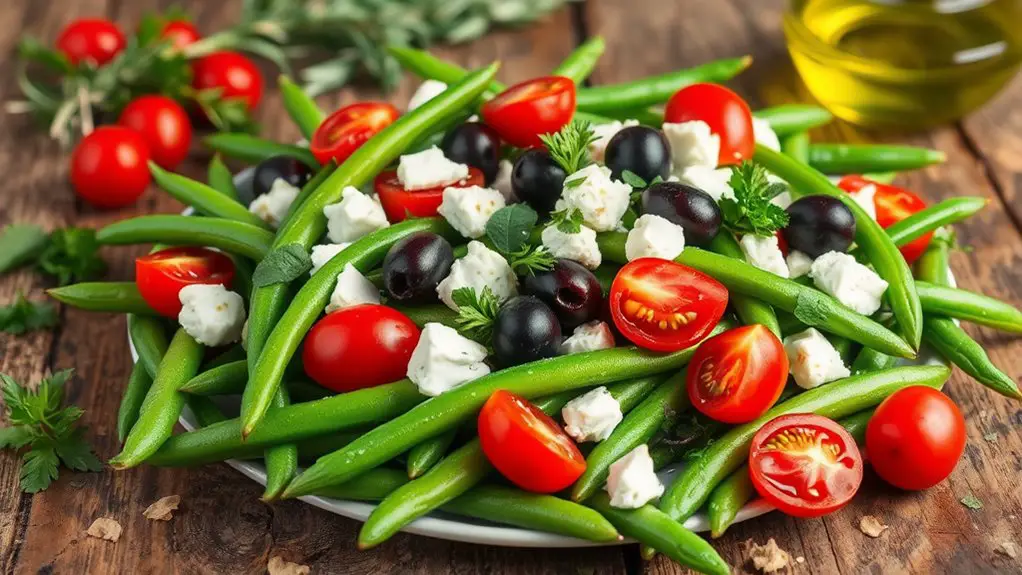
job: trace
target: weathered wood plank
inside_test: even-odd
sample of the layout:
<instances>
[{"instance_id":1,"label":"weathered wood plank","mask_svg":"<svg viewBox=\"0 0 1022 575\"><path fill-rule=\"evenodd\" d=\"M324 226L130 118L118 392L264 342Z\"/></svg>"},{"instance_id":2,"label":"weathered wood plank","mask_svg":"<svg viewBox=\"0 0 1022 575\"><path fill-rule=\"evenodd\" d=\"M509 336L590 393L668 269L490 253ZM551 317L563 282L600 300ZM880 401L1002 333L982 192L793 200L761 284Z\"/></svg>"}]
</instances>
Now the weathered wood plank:
<instances>
[{"instance_id":1,"label":"weathered wood plank","mask_svg":"<svg viewBox=\"0 0 1022 575\"><path fill-rule=\"evenodd\" d=\"M990 103L962 121L963 132L971 150L978 155L982 166L998 191L1004 208L1013 212L1015 226L1022 228L1022 160L1019 156L1019 151L1022 147L1022 77L1017 77L1007 88Z\"/></svg>"}]
</instances>

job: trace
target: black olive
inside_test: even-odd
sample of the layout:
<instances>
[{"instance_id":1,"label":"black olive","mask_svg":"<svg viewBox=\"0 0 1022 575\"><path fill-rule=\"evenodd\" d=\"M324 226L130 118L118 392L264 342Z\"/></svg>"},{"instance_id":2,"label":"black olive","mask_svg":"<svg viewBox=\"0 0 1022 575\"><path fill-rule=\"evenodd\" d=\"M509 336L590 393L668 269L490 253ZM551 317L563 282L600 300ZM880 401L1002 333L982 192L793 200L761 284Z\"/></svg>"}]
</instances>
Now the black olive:
<instances>
[{"instance_id":1,"label":"black olive","mask_svg":"<svg viewBox=\"0 0 1022 575\"><path fill-rule=\"evenodd\" d=\"M454 261L453 249L449 242L437 234L426 232L420 232L411 235L394 244L388 252L383 263L383 280L385 289L391 298L397 301L423 303L437 300L436 287L447 276Z\"/></svg>"},{"instance_id":2,"label":"black olive","mask_svg":"<svg viewBox=\"0 0 1022 575\"><path fill-rule=\"evenodd\" d=\"M522 201L528 204L540 214L544 215L552 211L556 202L561 197L564 181L567 175L562 167L553 160L545 150L531 149L521 155L514 165L511 180L512 189L517 197Z\"/></svg>"},{"instance_id":3,"label":"black olive","mask_svg":"<svg viewBox=\"0 0 1022 575\"><path fill-rule=\"evenodd\" d=\"M461 125L448 132L442 140L441 147L444 154L449 160L477 168L483 172L487 186L494 181L498 172L500 157L500 141L495 131L488 126L475 122L469 122Z\"/></svg>"},{"instance_id":4,"label":"black olive","mask_svg":"<svg viewBox=\"0 0 1022 575\"><path fill-rule=\"evenodd\" d=\"M286 156L273 156L259 163L254 170L252 184L253 193L257 197L268 193L277 179L283 179L290 185L300 188L310 180L313 174L313 169L297 159Z\"/></svg>"},{"instance_id":5,"label":"black olive","mask_svg":"<svg viewBox=\"0 0 1022 575\"><path fill-rule=\"evenodd\" d=\"M558 259L551 270L539 272L525 278L523 284L523 293L537 297L549 306L557 316L563 328L567 332L582 324L598 318L601 312L604 299L601 286L595 275L589 270L575 261L566 259Z\"/></svg>"},{"instance_id":6,"label":"black olive","mask_svg":"<svg viewBox=\"0 0 1022 575\"><path fill-rule=\"evenodd\" d=\"M562 334L561 327L554 312L538 298L531 296L519 296L509 300L500 308L493 326L493 346L497 363L503 367L518 365L557 355L561 342Z\"/></svg>"},{"instance_id":7,"label":"black olive","mask_svg":"<svg viewBox=\"0 0 1022 575\"><path fill-rule=\"evenodd\" d=\"M649 186L642 194L642 213L660 216L680 226L684 229L686 243L705 246L718 234L721 224L721 213L717 204L709 194L697 188L677 182L662 182Z\"/></svg>"},{"instance_id":8,"label":"black olive","mask_svg":"<svg viewBox=\"0 0 1022 575\"><path fill-rule=\"evenodd\" d=\"M781 231L790 249L800 251L814 258L831 251L846 252L854 240L856 228L853 212L839 200L830 196L815 195L801 198L792 203L787 210L790 217L787 227Z\"/></svg>"},{"instance_id":9,"label":"black olive","mask_svg":"<svg viewBox=\"0 0 1022 575\"><path fill-rule=\"evenodd\" d=\"M631 171L647 182L651 182L658 176L665 180L669 175L671 157L669 143L660 131L646 126L631 126L620 130L609 140L605 152L605 164L611 170L613 179L621 180L624 170Z\"/></svg>"}]
</instances>

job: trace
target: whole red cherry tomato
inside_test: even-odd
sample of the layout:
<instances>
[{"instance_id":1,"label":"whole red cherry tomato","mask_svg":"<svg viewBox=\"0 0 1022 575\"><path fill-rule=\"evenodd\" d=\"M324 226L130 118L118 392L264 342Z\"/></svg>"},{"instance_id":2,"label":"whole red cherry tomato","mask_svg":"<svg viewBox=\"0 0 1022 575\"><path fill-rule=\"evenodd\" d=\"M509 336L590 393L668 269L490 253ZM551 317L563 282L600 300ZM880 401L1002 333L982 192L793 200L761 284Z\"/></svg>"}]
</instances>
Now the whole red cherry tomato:
<instances>
[{"instance_id":1,"label":"whole red cherry tomato","mask_svg":"<svg viewBox=\"0 0 1022 575\"><path fill-rule=\"evenodd\" d=\"M176 318L182 309L178 294L183 287L195 284L222 285L230 289L235 272L234 262L223 253L210 249L198 247L175 247L158 251L136 259L135 272L135 281L140 293L149 306L165 317Z\"/></svg>"},{"instance_id":2,"label":"whole red cherry tomato","mask_svg":"<svg viewBox=\"0 0 1022 575\"><path fill-rule=\"evenodd\" d=\"M575 84L571 79L561 76L550 76L526 81L510 87L483 105L480 111L487 125L491 126L502 139L515 146L523 148L543 146L539 136L557 132L570 121L575 111L576 104L575 100L576 92Z\"/></svg>"},{"instance_id":3,"label":"whole red cherry tomato","mask_svg":"<svg viewBox=\"0 0 1022 575\"><path fill-rule=\"evenodd\" d=\"M199 40L201 36L197 29L191 22L184 20L171 20L166 23L161 32L161 37L169 40L173 49L180 51Z\"/></svg>"},{"instance_id":4,"label":"whole red cherry tomato","mask_svg":"<svg viewBox=\"0 0 1022 575\"><path fill-rule=\"evenodd\" d=\"M340 108L325 119L316 130L311 138L310 149L322 165L326 165L332 158L339 164L344 162L352 153L373 136L394 122L401 113L391 104L380 102L361 102Z\"/></svg>"},{"instance_id":5,"label":"whole red cherry tomato","mask_svg":"<svg viewBox=\"0 0 1022 575\"><path fill-rule=\"evenodd\" d=\"M751 111L747 103L739 96L725 87L715 84L701 83L682 88L671 97L665 108L664 122L677 123L700 120L708 124L712 133L720 136L719 166L733 165L752 158L755 150L755 143Z\"/></svg>"},{"instance_id":6,"label":"whole red cherry tomato","mask_svg":"<svg viewBox=\"0 0 1022 575\"><path fill-rule=\"evenodd\" d=\"M248 58L238 53L225 51L210 54L199 59L193 63L193 88L200 90L219 89L221 97L225 99L237 98L243 100L250 111L258 105L263 94L263 79L256 65Z\"/></svg>"},{"instance_id":7,"label":"whole red cherry tomato","mask_svg":"<svg viewBox=\"0 0 1022 575\"><path fill-rule=\"evenodd\" d=\"M192 136L192 128L185 110L174 100L168 97L159 95L146 95L131 101L123 110L118 120L118 124L138 132L146 142L152 159L156 164L171 171L186 158L189 152Z\"/></svg>"},{"instance_id":8,"label":"whole red cherry tomato","mask_svg":"<svg viewBox=\"0 0 1022 575\"><path fill-rule=\"evenodd\" d=\"M89 203L100 208L119 208L135 202L145 190L151 179L148 163L150 156L145 139L138 132L122 126L101 126L80 141L73 150L70 160L70 178L76 194Z\"/></svg>"},{"instance_id":9,"label":"whole red cherry tomato","mask_svg":"<svg viewBox=\"0 0 1022 575\"><path fill-rule=\"evenodd\" d=\"M876 189L873 199L877 217L877 222L881 227L886 228L926 208L926 203L917 195L907 190L893 186L876 182L857 175L848 175L841 179L838 184L841 189L850 193L857 192L868 185L874 185ZM932 231L904 245L899 248L907 262L911 263L918 259L925 251L934 235Z\"/></svg>"},{"instance_id":10,"label":"whole red cherry tomato","mask_svg":"<svg viewBox=\"0 0 1022 575\"><path fill-rule=\"evenodd\" d=\"M76 66L84 62L88 62L98 67L104 65L115 57L125 48L126 40L124 35L117 25L107 19L90 19L86 18L73 21L61 31L56 41L56 48L66 56L72 65Z\"/></svg>"}]
</instances>

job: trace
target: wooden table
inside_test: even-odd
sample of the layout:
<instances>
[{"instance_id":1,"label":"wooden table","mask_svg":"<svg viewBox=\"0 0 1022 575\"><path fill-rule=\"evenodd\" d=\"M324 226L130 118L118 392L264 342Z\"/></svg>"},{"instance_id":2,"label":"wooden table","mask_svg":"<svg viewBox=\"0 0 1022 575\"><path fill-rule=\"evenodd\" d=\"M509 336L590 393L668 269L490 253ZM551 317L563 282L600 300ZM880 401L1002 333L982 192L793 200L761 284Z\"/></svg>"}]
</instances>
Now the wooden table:
<instances>
[{"instance_id":1,"label":"wooden table","mask_svg":"<svg viewBox=\"0 0 1022 575\"><path fill-rule=\"evenodd\" d=\"M6 452L0 458L0 573L261 573L272 555L311 566L314 573L681 573L680 568L663 559L642 563L635 546L570 550L527 550L480 546L402 535L377 549L359 553L353 544L359 524L294 501L270 506L259 503L260 488L224 464L179 470L144 467L125 472L65 473L46 492L30 497L17 490L18 461ZM1022 417L1018 407L957 373L946 389L968 420L969 445L952 478L924 493L897 493L868 472L862 491L850 507L822 519L798 520L775 514L734 527L716 545L735 570L749 569L742 549L747 539L762 543L771 538L797 558L796 573L972 573L1021 572L1022 563L994 551L1005 542L1022 543L1022 480L1022 437L1013 427ZM753 54L756 65L732 84L756 106L809 100L791 68L780 30L781 0L593 0L560 11L525 30L497 32L471 44L437 52L470 67L501 58L503 80L518 80L546 73L584 38L600 33L609 47L591 82L614 83L728 56ZM961 242L972 249L952 255L959 285L1022 305L1022 81L1018 80L994 102L965 121L924 134L884 136L879 139L931 146L947 153L948 164L905 175L899 181L932 202L959 194L983 195L992 200L989 209L958 229ZM0 333L0 371L31 382L50 370L76 367L68 399L85 409L90 439L104 459L117 453L114 414L131 365L121 316L93 315L64 308L58 329L15 338ZM70 225L97 227L135 214L178 211L181 207L159 190L151 189L135 207L118 212L98 212L76 201L67 183L67 156L20 118L3 117L0 132L0 224L25 221L52 227ZM241 2L79 0L5 0L0 3L0 50L9 55L22 31L50 41L72 17L106 15L130 30L143 12L183 4L207 33L233 21ZM966 325L1005 371L1017 379L1022 373L1022 341ZM289 142L298 136L283 112L277 92L269 92L259 112L264 135ZM18 290L39 297L44 285L36 274L21 272L0 279L0 302L8 302ZM168 523L143 519L142 510L159 497L173 494L182 496L182 510ZM110 279L130 280L137 249L106 249ZM125 532L117 544L84 536L85 529L101 515L121 522ZM838 123L815 134L818 140L870 141L879 138ZM869 513L891 526L878 540L867 537L857 529L860 518ZM15 59L2 61L2 99L15 97ZM375 94L359 88L321 100L327 109ZM417 82L408 79L388 98L402 106ZM972 511L958 501L971 493L983 501L983 509ZM202 152L184 171L199 177L205 158Z\"/></svg>"}]
</instances>

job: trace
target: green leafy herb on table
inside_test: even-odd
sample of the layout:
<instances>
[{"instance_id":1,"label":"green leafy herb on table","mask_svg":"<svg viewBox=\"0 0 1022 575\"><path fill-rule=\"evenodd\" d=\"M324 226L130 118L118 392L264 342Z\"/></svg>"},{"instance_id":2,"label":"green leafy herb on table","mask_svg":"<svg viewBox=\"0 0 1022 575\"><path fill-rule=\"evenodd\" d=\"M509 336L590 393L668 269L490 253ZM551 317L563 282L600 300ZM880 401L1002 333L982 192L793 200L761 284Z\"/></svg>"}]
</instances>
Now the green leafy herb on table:
<instances>
[{"instance_id":1,"label":"green leafy herb on table","mask_svg":"<svg viewBox=\"0 0 1022 575\"><path fill-rule=\"evenodd\" d=\"M54 305L48 302L34 302L27 299L23 294L19 293L11 304L4 306L0 306L0 331L14 335L19 335L29 332L52 327L58 324L57 310Z\"/></svg>"},{"instance_id":2,"label":"green leafy herb on table","mask_svg":"<svg viewBox=\"0 0 1022 575\"><path fill-rule=\"evenodd\" d=\"M762 236L773 235L776 230L785 227L789 221L787 211L769 201L787 189L783 183L770 183L767 177L767 171L761 166L753 162L745 161L739 166L732 167L732 173L729 183L734 192L734 198L723 197L719 202L724 226L734 232L740 234L749 233Z\"/></svg>"},{"instance_id":3,"label":"green leafy herb on table","mask_svg":"<svg viewBox=\"0 0 1022 575\"><path fill-rule=\"evenodd\" d=\"M40 270L55 277L60 285L95 279L106 271L106 263L97 255L100 245L96 238L95 230L80 228L65 228L56 230L51 234L49 243L39 256L37 264Z\"/></svg>"},{"instance_id":4,"label":"green leafy herb on table","mask_svg":"<svg viewBox=\"0 0 1022 575\"><path fill-rule=\"evenodd\" d=\"M57 478L60 464L70 469L80 471L99 471L103 466L84 438L85 428L76 424L85 411L75 406L62 407L66 382L70 379L74 370L63 370L43 379L35 390L20 385L5 374L0 374L0 381L10 427L0 428L0 449L23 450L23 463L20 473L20 485L23 492L34 493L44 490Z\"/></svg>"},{"instance_id":5,"label":"green leafy herb on table","mask_svg":"<svg viewBox=\"0 0 1022 575\"><path fill-rule=\"evenodd\" d=\"M46 246L49 236L38 226L27 224L12 224L4 228L0 234L0 274L7 272L34 261Z\"/></svg>"},{"instance_id":6,"label":"green leafy herb on table","mask_svg":"<svg viewBox=\"0 0 1022 575\"><path fill-rule=\"evenodd\" d=\"M500 304L496 297L488 286L479 293L473 288L469 287L459 288L452 293L452 299L458 307L458 317L456 321L460 333L466 337L489 347L491 341L493 324L499 311Z\"/></svg>"},{"instance_id":7,"label":"green leafy herb on table","mask_svg":"<svg viewBox=\"0 0 1022 575\"><path fill-rule=\"evenodd\" d=\"M590 122L576 119L565 126L557 133L540 135L540 138L545 145L552 159L557 163L570 175L589 165L591 161L588 151L588 146L597 139Z\"/></svg>"}]
</instances>

